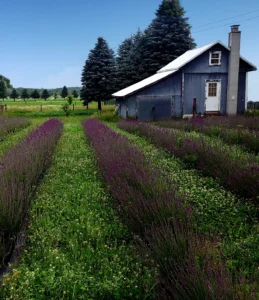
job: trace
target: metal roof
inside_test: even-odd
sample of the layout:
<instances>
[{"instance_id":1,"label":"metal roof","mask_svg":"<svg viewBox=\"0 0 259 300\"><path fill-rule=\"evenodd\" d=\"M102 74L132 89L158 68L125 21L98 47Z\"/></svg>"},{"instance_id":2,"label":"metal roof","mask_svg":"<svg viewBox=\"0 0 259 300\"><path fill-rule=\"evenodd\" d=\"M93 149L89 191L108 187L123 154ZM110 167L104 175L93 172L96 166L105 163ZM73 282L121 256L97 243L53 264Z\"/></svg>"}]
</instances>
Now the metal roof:
<instances>
[{"instance_id":1,"label":"metal roof","mask_svg":"<svg viewBox=\"0 0 259 300\"><path fill-rule=\"evenodd\" d=\"M226 49L230 51L230 48L228 47L220 41L217 41L215 42L202 47L187 51L182 55L158 71L157 73L159 73L172 70L178 70L185 65L205 52L217 44L219 44L225 48ZM251 63L247 60L241 56L240 55L240 59L241 59L251 66L253 70L257 70L256 66Z\"/></svg>"},{"instance_id":2,"label":"metal roof","mask_svg":"<svg viewBox=\"0 0 259 300\"><path fill-rule=\"evenodd\" d=\"M169 71L160 73L156 73L156 74L141 81L122 90L113 94L112 95L112 96L117 97L123 97L130 94L135 93L133 92L137 91L158 81L176 72L178 70L171 70L173 71Z\"/></svg>"},{"instance_id":3,"label":"metal roof","mask_svg":"<svg viewBox=\"0 0 259 300\"><path fill-rule=\"evenodd\" d=\"M112 96L117 97L124 97L133 93L143 88L155 83L164 78L176 72L185 65L193 60L217 44L219 44L225 48L230 51L230 48L229 48L224 44L220 41L215 42L202 47L187 51L182 55L177 58L173 61L158 71L156 74L141 81L124 89L113 94ZM256 66L251 63L241 56L240 55L240 59L241 59L251 66L253 70L257 70Z\"/></svg>"}]
</instances>

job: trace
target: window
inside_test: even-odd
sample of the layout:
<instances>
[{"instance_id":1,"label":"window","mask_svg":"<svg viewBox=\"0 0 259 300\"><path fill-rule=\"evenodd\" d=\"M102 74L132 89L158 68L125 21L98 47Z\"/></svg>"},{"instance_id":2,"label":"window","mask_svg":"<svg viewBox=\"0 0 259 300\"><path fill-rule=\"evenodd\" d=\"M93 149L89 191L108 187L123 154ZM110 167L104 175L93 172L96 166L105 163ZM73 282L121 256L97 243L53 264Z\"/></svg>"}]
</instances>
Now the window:
<instances>
[{"instance_id":1,"label":"window","mask_svg":"<svg viewBox=\"0 0 259 300\"><path fill-rule=\"evenodd\" d=\"M217 97L217 83L216 83L212 82L214 83L209 83L208 92L208 96L211 97Z\"/></svg>"},{"instance_id":2,"label":"window","mask_svg":"<svg viewBox=\"0 0 259 300\"><path fill-rule=\"evenodd\" d=\"M210 52L210 60L209 65L212 66L216 66L221 65L221 51L213 51L215 52Z\"/></svg>"}]
</instances>

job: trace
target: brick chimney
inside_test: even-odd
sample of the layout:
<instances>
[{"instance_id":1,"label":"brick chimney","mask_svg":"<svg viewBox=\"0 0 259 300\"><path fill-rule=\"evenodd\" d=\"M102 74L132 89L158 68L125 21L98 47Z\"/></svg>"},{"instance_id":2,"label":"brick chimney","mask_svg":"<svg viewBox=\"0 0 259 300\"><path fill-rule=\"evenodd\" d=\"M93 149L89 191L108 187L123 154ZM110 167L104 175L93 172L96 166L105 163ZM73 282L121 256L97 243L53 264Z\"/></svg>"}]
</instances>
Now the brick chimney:
<instances>
[{"instance_id":1,"label":"brick chimney","mask_svg":"<svg viewBox=\"0 0 259 300\"><path fill-rule=\"evenodd\" d=\"M230 49L229 62L228 79L227 102L227 114L230 115L236 115L237 113L238 90L239 78L240 53L241 33L239 30L239 25L232 25L231 27L231 31L229 34L229 45L228 45Z\"/></svg>"}]
</instances>

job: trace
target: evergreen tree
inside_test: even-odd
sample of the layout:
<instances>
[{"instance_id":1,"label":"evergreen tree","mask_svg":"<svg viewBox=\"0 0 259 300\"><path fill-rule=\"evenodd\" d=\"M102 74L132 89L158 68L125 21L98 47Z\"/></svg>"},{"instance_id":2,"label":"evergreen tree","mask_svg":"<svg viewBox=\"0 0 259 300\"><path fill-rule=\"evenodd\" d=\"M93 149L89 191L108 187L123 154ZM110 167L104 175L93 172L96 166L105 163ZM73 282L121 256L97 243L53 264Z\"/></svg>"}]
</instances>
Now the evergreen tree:
<instances>
[{"instance_id":1,"label":"evergreen tree","mask_svg":"<svg viewBox=\"0 0 259 300\"><path fill-rule=\"evenodd\" d=\"M41 98L43 98L46 102L47 97L48 99L50 95L49 94L48 90L44 89L42 93Z\"/></svg>"},{"instance_id":2,"label":"evergreen tree","mask_svg":"<svg viewBox=\"0 0 259 300\"><path fill-rule=\"evenodd\" d=\"M78 94L76 90L74 90L73 93L74 98L78 98L79 95Z\"/></svg>"},{"instance_id":3,"label":"evergreen tree","mask_svg":"<svg viewBox=\"0 0 259 300\"><path fill-rule=\"evenodd\" d=\"M10 98L14 99L14 102L19 96L19 95L17 91L15 90L17 89L13 89L10 95Z\"/></svg>"},{"instance_id":4,"label":"evergreen tree","mask_svg":"<svg viewBox=\"0 0 259 300\"><path fill-rule=\"evenodd\" d=\"M55 101L57 98L57 93L55 91L54 96Z\"/></svg>"},{"instance_id":5,"label":"evergreen tree","mask_svg":"<svg viewBox=\"0 0 259 300\"><path fill-rule=\"evenodd\" d=\"M101 110L101 101L109 100L112 93L116 91L115 86L115 58L113 50L109 48L108 44L104 38L99 37L94 49L91 50L83 68L81 81L82 83L82 87L80 95L84 105L86 105L92 101L98 101L98 109Z\"/></svg>"},{"instance_id":6,"label":"evergreen tree","mask_svg":"<svg viewBox=\"0 0 259 300\"><path fill-rule=\"evenodd\" d=\"M163 0L156 13L156 17L152 22L150 26L146 29L145 34L146 41L141 53L145 56L142 62L142 69L148 70L149 76L155 74L160 69L184 53L188 50L193 49L196 45L190 35L190 31L191 27L188 23L188 19L184 17L185 13L184 9L180 4L179 0Z\"/></svg>"},{"instance_id":7,"label":"evergreen tree","mask_svg":"<svg viewBox=\"0 0 259 300\"><path fill-rule=\"evenodd\" d=\"M61 93L62 98L66 98L68 95L68 90L66 86L64 86Z\"/></svg>"},{"instance_id":8,"label":"evergreen tree","mask_svg":"<svg viewBox=\"0 0 259 300\"><path fill-rule=\"evenodd\" d=\"M28 98L29 98L29 95L27 89L23 89L21 94L21 98L25 100L24 101Z\"/></svg>"},{"instance_id":9,"label":"evergreen tree","mask_svg":"<svg viewBox=\"0 0 259 300\"><path fill-rule=\"evenodd\" d=\"M0 79L0 99L4 99L3 100L7 97L7 91L6 82L2 79Z\"/></svg>"},{"instance_id":10,"label":"evergreen tree","mask_svg":"<svg viewBox=\"0 0 259 300\"><path fill-rule=\"evenodd\" d=\"M32 92L31 97L31 98L35 99L35 102L37 98L38 100L40 98L40 94L39 93L36 89Z\"/></svg>"}]
</instances>

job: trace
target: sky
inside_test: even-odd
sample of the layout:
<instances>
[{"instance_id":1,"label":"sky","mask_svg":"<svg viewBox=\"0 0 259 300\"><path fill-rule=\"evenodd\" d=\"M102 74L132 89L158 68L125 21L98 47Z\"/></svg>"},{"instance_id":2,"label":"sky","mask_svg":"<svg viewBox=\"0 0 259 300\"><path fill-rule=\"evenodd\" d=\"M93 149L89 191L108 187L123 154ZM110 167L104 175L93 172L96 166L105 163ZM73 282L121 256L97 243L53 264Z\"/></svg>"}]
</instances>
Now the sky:
<instances>
[{"instance_id":1,"label":"sky","mask_svg":"<svg viewBox=\"0 0 259 300\"><path fill-rule=\"evenodd\" d=\"M0 0L0 74L10 78L14 87L41 88L55 88L65 86L80 86L82 69L90 51L94 46L99 36L104 37L115 51L123 40L136 32L139 27L143 31L151 22L155 15L155 12L162 0L40 0ZM219 40L226 44L228 43L228 35L231 24L240 24L242 33L241 48L241 55L254 64L259 68L259 0L218 0L214 2L205 0L181 0L182 5L186 11L186 16L192 26L192 35L196 42L198 47ZM249 100L259 101L259 71L249 73Z\"/></svg>"}]
</instances>

